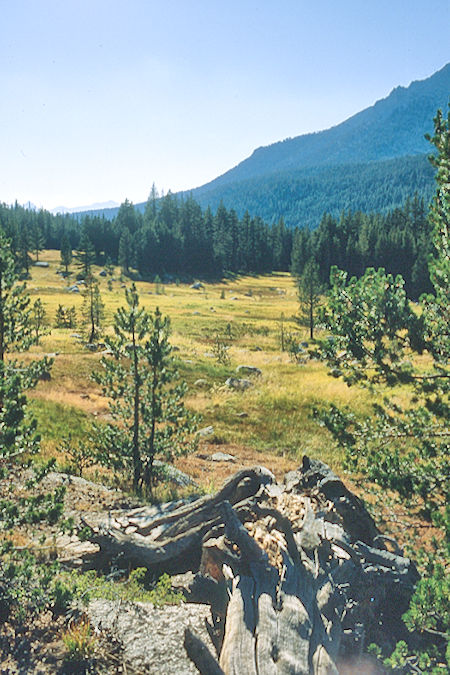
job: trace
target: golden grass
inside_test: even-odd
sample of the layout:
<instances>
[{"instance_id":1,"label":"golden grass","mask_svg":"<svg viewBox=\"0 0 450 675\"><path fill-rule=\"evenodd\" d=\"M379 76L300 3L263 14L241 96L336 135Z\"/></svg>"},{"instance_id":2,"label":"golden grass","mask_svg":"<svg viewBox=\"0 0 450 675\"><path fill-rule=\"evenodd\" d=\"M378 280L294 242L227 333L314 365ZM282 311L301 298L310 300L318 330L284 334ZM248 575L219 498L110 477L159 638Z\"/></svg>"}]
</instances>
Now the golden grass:
<instances>
[{"instance_id":1,"label":"golden grass","mask_svg":"<svg viewBox=\"0 0 450 675\"><path fill-rule=\"evenodd\" d=\"M262 459L291 466L305 453L320 457L339 470L340 458L326 434L310 417L314 406L327 402L348 403L362 411L369 404L359 391L348 389L343 383L328 376L323 365L312 361L302 365L291 363L286 353L281 353L279 344L280 316L284 315L284 330L298 332L301 341L307 339L307 331L298 327L294 320L298 307L294 281L289 274L244 276L218 283L205 283L202 290L196 290L185 284L165 284L163 293L156 296L154 283L136 282L142 305L152 311L157 306L170 317L172 326L172 343L175 347L181 375L191 385L186 403L204 417L203 426L214 425L213 445L231 447L250 464ZM85 415L87 421L104 416L107 412L107 403L89 375L98 365L100 356L87 351L72 334L80 332L80 328L69 330L53 328L25 358L56 353L50 381L41 383L31 395L37 411L41 405L41 423L43 427L43 447L46 454L53 454L62 431L56 420L71 409ZM32 267L28 288L33 298L41 297L52 326L58 305L75 306L80 317L82 295L67 292L68 286L75 282L75 274L66 280L56 273L59 268L59 251L43 251L39 260L49 262L49 268ZM130 288L131 280L120 281L120 270L116 268L112 288L108 290L108 278L98 276L99 268L95 268L106 310L105 330L110 332L114 311L125 303L123 283ZM238 364L254 365L262 370L262 377L254 379L254 387L244 392L233 392L224 387L226 377L233 374ZM211 355L215 333L226 336L229 323L233 337L229 351L231 365L225 369ZM205 485L210 481L210 463L204 467L202 479ZM206 388L193 386L198 377L207 380ZM193 469L190 458L181 461L186 470ZM229 473L236 468L226 465Z\"/></svg>"}]
</instances>

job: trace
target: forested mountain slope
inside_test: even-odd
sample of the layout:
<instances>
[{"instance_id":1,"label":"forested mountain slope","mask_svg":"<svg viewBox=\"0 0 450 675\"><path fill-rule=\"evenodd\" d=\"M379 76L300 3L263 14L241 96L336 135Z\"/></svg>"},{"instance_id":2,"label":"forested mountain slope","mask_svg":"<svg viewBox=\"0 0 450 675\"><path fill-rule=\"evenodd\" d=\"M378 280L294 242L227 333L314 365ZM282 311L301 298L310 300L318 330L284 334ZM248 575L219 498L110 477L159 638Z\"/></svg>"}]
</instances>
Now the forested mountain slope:
<instances>
[{"instance_id":1,"label":"forested mountain slope","mask_svg":"<svg viewBox=\"0 0 450 675\"><path fill-rule=\"evenodd\" d=\"M219 187L212 186L193 191L194 198L204 207L209 206L215 211L222 200L228 208L234 208L240 216L247 210L269 222L277 222L282 216L287 226L315 228L326 211L336 217L343 211L354 211L386 213L395 208L400 208L408 197L416 193L428 202L432 197L434 172L428 161L426 154L368 163L306 168L297 170L276 172L227 184Z\"/></svg>"},{"instance_id":2,"label":"forested mountain slope","mask_svg":"<svg viewBox=\"0 0 450 675\"><path fill-rule=\"evenodd\" d=\"M397 87L388 96L336 126L324 131L299 136L256 149L251 156L229 171L208 184L216 186L285 170L295 170L315 166L328 166L384 160L409 155L429 153L429 146L423 135L432 132L433 125L432 121L437 109L446 105L450 92L450 63L426 80L413 82L407 88Z\"/></svg>"},{"instance_id":3,"label":"forested mountain slope","mask_svg":"<svg viewBox=\"0 0 450 675\"><path fill-rule=\"evenodd\" d=\"M385 213L403 206L406 199L416 193L427 203L434 191L433 170L426 158L430 150L424 135L432 131L434 116L438 107L446 111L450 93L450 63L427 79L413 82L407 87L397 87L385 98L331 129L287 139L255 150L251 156L218 178L181 196L192 195L203 208L210 206L214 212L222 201L226 208L235 210L240 219L247 211L271 224L283 217L288 227L317 227L324 212L338 217L343 210ZM118 207L88 213L113 218L118 214ZM144 213L145 203L135 205L138 211Z\"/></svg>"},{"instance_id":4,"label":"forested mountain slope","mask_svg":"<svg viewBox=\"0 0 450 675\"><path fill-rule=\"evenodd\" d=\"M428 201L433 189L433 175L426 158L428 150L424 135L432 130L432 120L437 108L446 109L450 93L450 63L426 80L413 82L408 88L396 87L390 95L331 129L286 140L255 150L253 154L231 170L207 184L194 190L193 195L202 206L216 207L222 199L226 207L233 207L240 214L247 209L269 221L275 221L282 215L288 225L317 225L324 210L336 215L344 209L385 212L403 204L406 196L417 192Z\"/></svg>"}]
</instances>

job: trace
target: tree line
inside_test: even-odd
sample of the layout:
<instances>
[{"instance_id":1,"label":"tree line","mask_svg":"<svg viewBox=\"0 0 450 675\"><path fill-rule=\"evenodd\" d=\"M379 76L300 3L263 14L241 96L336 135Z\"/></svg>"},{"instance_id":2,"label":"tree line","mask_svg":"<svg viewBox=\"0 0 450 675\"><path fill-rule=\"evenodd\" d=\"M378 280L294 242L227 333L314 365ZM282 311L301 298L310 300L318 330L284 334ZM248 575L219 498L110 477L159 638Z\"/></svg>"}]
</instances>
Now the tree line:
<instances>
[{"instance_id":1,"label":"tree line","mask_svg":"<svg viewBox=\"0 0 450 675\"><path fill-rule=\"evenodd\" d=\"M275 171L269 165L265 174L240 179L224 184L219 179L214 183L194 190L194 196L202 206L210 205L213 210L219 206L221 199L227 207L232 205L240 217L246 209L268 222L276 222L281 214L289 228L301 226L315 228L326 210L336 217L344 210L385 213L403 205L408 197L417 191L428 203L433 193L433 169L427 161L427 154L392 159L328 166L317 166Z\"/></svg>"},{"instance_id":2,"label":"tree line","mask_svg":"<svg viewBox=\"0 0 450 675\"><path fill-rule=\"evenodd\" d=\"M392 275L402 275L408 296L413 299L418 299L421 294L431 292L432 288L428 266L428 261L432 252L431 227L423 199L416 195L412 198L408 198L402 208L397 208L385 215L375 213L345 212L337 219L326 213L315 230L301 229L294 230L293 245L291 255L291 270L297 277L301 277L309 261L315 261L318 273L318 281L328 286L332 267L336 266L353 276L360 277L368 267L383 268Z\"/></svg>"},{"instance_id":3,"label":"tree line","mask_svg":"<svg viewBox=\"0 0 450 675\"><path fill-rule=\"evenodd\" d=\"M103 216L85 215L79 220L71 215L53 215L44 210L34 211L16 204L12 206L0 204L0 226L10 240L15 257L26 274L33 259L38 260L42 248L60 249L66 261L70 259L72 249L83 253L100 265L119 264L125 274L151 279L157 276L163 279L219 278L228 273L268 273L274 271L292 271L297 277L301 276L308 261L313 258L317 262L321 284L328 285L331 269L334 264L352 275L360 276L367 267L383 267L389 273L403 275L408 296L414 299L431 289L428 267L430 251L430 228L423 199L417 196L407 199L403 207L395 209L386 214L344 211L339 218L325 213L316 229L288 228L282 217L276 224L268 224L246 212L240 220L235 211L220 204L215 213L208 207L204 211L192 197L180 198L169 193L161 199L153 187L143 214L127 199L120 207L116 217L110 221Z\"/></svg>"}]
</instances>

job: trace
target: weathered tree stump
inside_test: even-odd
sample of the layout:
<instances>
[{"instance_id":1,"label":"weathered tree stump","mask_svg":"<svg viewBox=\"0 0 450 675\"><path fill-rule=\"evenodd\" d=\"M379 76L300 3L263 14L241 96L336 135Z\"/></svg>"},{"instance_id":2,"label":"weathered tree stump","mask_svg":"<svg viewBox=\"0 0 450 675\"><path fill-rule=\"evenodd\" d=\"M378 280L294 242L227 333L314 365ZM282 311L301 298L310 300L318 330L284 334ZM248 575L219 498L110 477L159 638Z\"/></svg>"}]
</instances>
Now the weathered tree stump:
<instances>
[{"instance_id":1,"label":"weathered tree stump","mask_svg":"<svg viewBox=\"0 0 450 675\"><path fill-rule=\"evenodd\" d=\"M342 665L362 652L365 644L372 642L392 645L403 636L405 629L401 619L418 578L416 568L409 559L387 550L374 522L362 504L322 462L305 457L299 470L288 473L282 486L269 471L260 467L241 471L234 475L215 496L202 498L188 503L144 508L93 521L86 518L85 523L91 527L91 540L99 545L101 554L109 556L120 554L127 563L175 573L191 570L197 573L187 600L210 604L211 622L208 629L217 652L217 660L193 633L186 633L185 645L189 655L201 673L224 673L228 675L337 674Z\"/></svg>"}]
</instances>

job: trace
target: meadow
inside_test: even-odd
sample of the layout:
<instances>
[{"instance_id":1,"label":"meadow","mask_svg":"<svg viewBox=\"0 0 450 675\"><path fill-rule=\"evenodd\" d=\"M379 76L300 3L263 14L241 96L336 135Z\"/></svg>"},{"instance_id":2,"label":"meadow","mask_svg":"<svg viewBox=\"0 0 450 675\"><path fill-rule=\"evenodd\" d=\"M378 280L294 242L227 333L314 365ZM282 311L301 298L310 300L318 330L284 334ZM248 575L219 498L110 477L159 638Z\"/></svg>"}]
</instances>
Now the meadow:
<instances>
[{"instance_id":1,"label":"meadow","mask_svg":"<svg viewBox=\"0 0 450 675\"><path fill-rule=\"evenodd\" d=\"M142 306L152 311L158 306L163 314L170 317L172 330L171 341L180 375L188 384L187 406L202 415L201 428L212 426L212 433L201 438L196 455L178 459L178 466L205 488L216 489L225 476L243 466L263 464L279 475L298 464L304 454L322 459L337 471L342 471L341 456L326 433L312 418L313 407L329 402L349 404L355 410L368 411L369 398L328 375L323 364L307 358L299 364L281 349L281 332L294 334L297 340L308 343L308 330L297 323L298 303L295 281L288 273L259 276L240 276L217 283L203 283L198 290L182 283L158 284L140 281L136 282ZM68 290L75 281L75 274L65 280L60 274L60 252L48 250L41 253L39 261L48 263L48 267L33 266L27 286L32 302L39 296L46 310L48 331L26 358L52 354L54 361L50 380L42 383L30 394L32 410L38 420L43 457L55 456L61 469L68 461L57 448L61 440L69 435L76 439L85 437L93 420L108 419L107 402L89 375L99 366L101 352L89 352L80 336L82 325L72 328L54 328L57 306L76 307L78 322L81 318L82 295ZM99 266L94 271L105 307L104 334L111 333L114 311L125 302L124 289L132 283L121 275L118 267L111 276L103 277ZM231 391L224 383L240 364L254 366L262 370L262 375L252 379L253 386L245 391ZM211 462L208 457L219 450L234 456L235 462ZM215 349L216 340L227 347L228 363L219 363Z\"/></svg>"}]
</instances>

